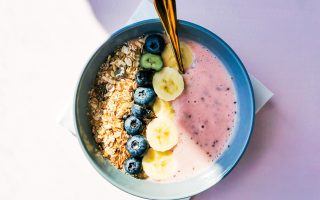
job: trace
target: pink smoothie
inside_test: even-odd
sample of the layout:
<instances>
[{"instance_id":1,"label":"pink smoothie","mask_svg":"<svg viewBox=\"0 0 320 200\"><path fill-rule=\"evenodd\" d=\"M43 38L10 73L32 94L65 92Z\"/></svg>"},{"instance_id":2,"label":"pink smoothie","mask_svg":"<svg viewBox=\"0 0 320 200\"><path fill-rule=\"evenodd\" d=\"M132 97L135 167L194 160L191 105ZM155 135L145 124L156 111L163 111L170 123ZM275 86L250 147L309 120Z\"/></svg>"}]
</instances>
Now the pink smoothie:
<instances>
[{"instance_id":1,"label":"pink smoothie","mask_svg":"<svg viewBox=\"0 0 320 200\"><path fill-rule=\"evenodd\" d=\"M228 141L232 133L236 116L237 105L235 93L231 77L223 65L216 56L205 47L192 41L186 41L193 53L193 65L184 73L185 88L184 93L171 103L175 111L175 122L180 133L179 142L173 151L177 164L177 170L172 179L174 181L181 180L197 174L211 166L215 160L219 157L228 146Z\"/></svg>"}]
</instances>

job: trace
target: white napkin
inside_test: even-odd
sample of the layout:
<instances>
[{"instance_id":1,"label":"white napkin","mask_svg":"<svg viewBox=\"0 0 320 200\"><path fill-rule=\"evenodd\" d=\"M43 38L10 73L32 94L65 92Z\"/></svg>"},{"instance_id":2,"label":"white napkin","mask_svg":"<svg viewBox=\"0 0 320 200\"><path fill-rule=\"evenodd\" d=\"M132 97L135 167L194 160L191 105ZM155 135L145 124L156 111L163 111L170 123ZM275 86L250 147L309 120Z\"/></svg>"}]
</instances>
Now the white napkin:
<instances>
[{"instance_id":1,"label":"white napkin","mask_svg":"<svg viewBox=\"0 0 320 200\"><path fill-rule=\"evenodd\" d=\"M250 77L253 87L255 98L256 108L256 112L258 112L273 95L274 94L252 75L251 74ZM127 23L128 24L147 19L156 18L158 17L156 12L154 9L153 5L150 1L146 0L142 0L137 8ZM73 104L72 99L70 102L62 112L62 113L58 118L58 123L65 128L74 135L76 135L75 131L73 115ZM185 200L189 199L190 198L186 198Z\"/></svg>"}]
</instances>

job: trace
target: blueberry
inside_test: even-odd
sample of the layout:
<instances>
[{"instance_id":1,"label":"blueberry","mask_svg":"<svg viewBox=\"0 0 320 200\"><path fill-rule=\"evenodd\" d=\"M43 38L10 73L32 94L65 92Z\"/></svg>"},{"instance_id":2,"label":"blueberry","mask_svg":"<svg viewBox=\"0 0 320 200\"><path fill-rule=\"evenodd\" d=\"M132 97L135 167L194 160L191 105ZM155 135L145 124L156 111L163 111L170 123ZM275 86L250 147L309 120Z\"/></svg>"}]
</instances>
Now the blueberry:
<instances>
[{"instance_id":1,"label":"blueberry","mask_svg":"<svg viewBox=\"0 0 320 200\"><path fill-rule=\"evenodd\" d=\"M136 76L136 81L139 87L140 86L147 86L152 84L152 80L154 72L150 70L142 70L138 72Z\"/></svg>"},{"instance_id":2,"label":"blueberry","mask_svg":"<svg viewBox=\"0 0 320 200\"><path fill-rule=\"evenodd\" d=\"M152 34L147 37L145 41L145 50L150 53L156 54L160 54L163 50L165 46L165 42L163 38L159 35L156 34Z\"/></svg>"},{"instance_id":3,"label":"blueberry","mask_svg":"<svg viewBox=\"0 0 320 200\"><path fill-rule=\"evenodd\" d=\"M125 167L126 172L132 175L140 173L142 169L142 164L141 159L132 157L126 160L124 164L124 169Z\"/></svg>"},{"instance_id":4,"label":"blueberry","mask_svg":"<svg viewBox=\"0 0 320 200\"><path fill-rule=\"evenodd\" d=\"M141 106L137 104L135 104L131 107L131 111L134 116L140 119L142 119L146 117L146 118L150 116L151 112L152 111L148 109Z\"/></svg>"},{"instance_id":5,"label":"blueberry","mask_svg":"<svg viewBox=\"0 0 320 200\"><path fill-rule=\"evenodd\" d=\"M135 92L134 95L134 102L140 105L145 106L151 106L153 103L156 97L156 94L152 88L140 87L138 87Z\"/></svg>"},{"instance_id":6,"label":"blueberry","mask_svg":"<svg viewBox=\"0 0 320 200\"><path fill-rule=\"evenodd\" d=\"M137 117L133 116L128 117L125 121L124 126L124 127L128 134L131 135L135 135L139 134L142 130L143 129L143 125L142 121L140 121Z\"/></svg>"},{"instance_id":7,"label":"blueberry","mask_svg":"<svg viewBox=\"0 0 320 200\"><path fill-rule=\"evenodd\" d=\"M147 141L144 136L140 135L136 135L134 136L133 136L128 140L126 144L126 148L131 156L134 157L142 157L146 152L149 146Z\"/></svg>"}]
</instances>

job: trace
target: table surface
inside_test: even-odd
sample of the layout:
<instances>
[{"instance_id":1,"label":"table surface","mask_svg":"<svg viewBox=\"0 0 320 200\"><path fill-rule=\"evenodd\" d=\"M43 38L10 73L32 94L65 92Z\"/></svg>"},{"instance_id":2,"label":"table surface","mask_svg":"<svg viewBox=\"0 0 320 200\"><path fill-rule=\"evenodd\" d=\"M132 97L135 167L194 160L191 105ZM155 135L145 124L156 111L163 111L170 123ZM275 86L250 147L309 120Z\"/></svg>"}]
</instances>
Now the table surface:
<instances>
[{"instance_id":1,"label":"table surface","mask_svg":"<svg viewBox=\"0 0 320 200\"><path fill-rule=\"evenodd\" d=\"M65 1L60 0L46 2L38 0L28 1L0 1L0 125L1 129L0 152L0 199L43 199L43 195L48 199L98 199L111 197L113 190L106 187L108 183L97 174L83 155L77 142L71 134L55 124L56 116L72 95L74 86L80 72L79 65L83 65L95 49L106 38L106 32L111 33L123 25L138 4L139 0L103 1L99 0L79 1L75 0ZM297 0L242 1L238 0L211 1L207 0L177 0L179 18L197 23L213 31L225 40L238 54L249 71L275 93L274 98L257 114L254 132L247 150L237 167L223 180L214 187L193 198L197 200L226 199L320 199L320 157L318 153L320 149L320 105L320 85L319 81L320 69L320 1L316 0L303 1ZM103 27L100 31L87 29L85 25L99 23ZM111 199L128 199L124 192L117 191L117 196ZM91 9L92 13L84 17L81 13L86 13ZM77 33L82 34L82 38L77 37Z\"/></svg>"}]
</instances>

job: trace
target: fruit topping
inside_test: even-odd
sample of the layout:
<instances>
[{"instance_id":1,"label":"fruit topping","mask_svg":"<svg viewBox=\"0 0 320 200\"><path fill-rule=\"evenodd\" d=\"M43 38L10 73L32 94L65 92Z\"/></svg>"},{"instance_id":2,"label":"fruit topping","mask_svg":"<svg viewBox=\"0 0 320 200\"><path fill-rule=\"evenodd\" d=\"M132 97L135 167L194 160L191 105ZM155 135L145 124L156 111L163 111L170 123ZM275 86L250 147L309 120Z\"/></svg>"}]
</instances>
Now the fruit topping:
<instances>
[{"instance_id":1,"label":"fruit topping","mask_svg":"<svg viewBox=\"0 0 320 200\"><path fill-rule=\"evenodd\" d=\"M140 105L145 106L151 106L155 100L156 96L156 95L155 91L151 88L143 87L139 87L135 90L134 95L134 102Z\"/></svg>"},{"instance_id":2,"label":"fruit topping","mask_svg":"<svg viewBox=\"0 0 320 200\"><path fill-rule=\"evenodd\" d=\"M147 54L143 54L140 60L140 65L145 69L153 69L157 71L159 71L161 70L163 66L163 62L161 56L149 53L145 53Z\"/></svg>"},{"instance_id":3,"label":"fruit topping","mask_svg":"<svg viewBox=\"0 0 320 200\"><path fill-rule=\"evenodd\" d=\"M143 156L146 152L148 148L148 143L144 136L140 135L137 135L133 136L128 140L126 144L126 148L131 156L134 157L139 157Z\"/></svg>"},{"instance_id":4,"label":"fruit topping","mask_svg":"<svg viewBox=\"0 0 320 200\"><path fill-rule=\"evenodd\" d=\"M147 118L149 117L152 111L137 104L135 104L131 107L131 111L132 115L133 115L138 118L140 119Z\"/></svg>"},{"instance_id":5,"label":"fruit topping","mask_svg":"<svg viewBox=\"0 0 320 200\"><path fill-rule=\"evenodd\" d=\"M145 50L150 53L156 54L160 54L163 50L165 46L165 42L163 38L159 35L156 34L152 34L147 37L145 41Z\"/></svg>"},{"instance_id":6,"label":"fruit topping","mask_svg":"<svg viewBox=\"0 0 320 200\"><path fill-rule=\"evenodd\" d=\"M126 172L132 175L140 173L142 169L142 166L141 159L137 158L131 157L127 159L124 164L124 169L125 167Z\"/></svg>"},{"instance_id":7,"label":"fruit topping","mask_svg":"<svg viewBox=\"0 0 320 200\"><path fill-rule=\"evenodd\" d=\"M143 129L143 125L142 121L140 121L137 117L133 116L128 117L125 121L124 126L124 127L128 134L131 135L135 135L139 134L142 130Z\"/></svg>"},{"instance_id":8,"label":"fruit topping","mask_svg":"<svg viewBox=\"0 0 320 200\"><path fill-rule=\"evenodd\" d=\"M178 70L179 69L178 64L176 60L175 56L170 44L167 44L162 54L162 58L163 60L164 66L174 68ZM182 56L183 65L185 69L187 69L191 66L193 58L192 52L191 50L185 42L180 42L180 48Z\"/></svg>"},{"instance_id":9,"label":"fruit topping","mask_svg":"<svg viewBox=\"0 0 320 200\"><path fill-rule=\"evenodd\" d=\"M153 78L153 87L158 97L166 101L171 101L175 99L183 92L184 88L184 83L182 75L175 69L167 67L163 68L160 72L155 73L154 77Z\"/></svg>"},{"instance_id":10,"label":"fruit topping","mask_svg":"<svg viewBox=\"0 0 320 200\"><path fill-rule=\"evenodd\" d=\"M160 152L156 151L151 148L150 148L147 153L144 157L142 161L142 165L145 173L151 178L157 180L164 180L169 178L173 175L176 170L176 164L171 151Z\"/></svg>"},{"instance_id":11,"label":"fruit topping","mask_svg":"<svg viewBox=\"0 0 320 200\"><path fill-rule=\"evenodd\" d=\"M155 71L149 70L142 70L138 72L136 76L136 81L139 87L140 86L148 86L152 84L152 80L154 72Z\"/></svg>"},{"instance_id":12,"label":"fruit topping","mask_svg":"<svg viewBox=\"0 0 320 200\"><path fill-rule=\"evenodd\" d=\"M152 120L148 125L146 129L146 137L150 145L154 150L163 152L168 150L174 147L178 142L178 138L179 134L177 129L173 121L164 116L160 116Z\"/></svg>"},{"instance_id":13,"label":"fruit topping","mask_svg":"<svg viewBox=\"0 0 320 200\"><path fill-rule=\"evenodd\" d=\"M171 105L171 103L167 101L165 101L157 97L152 107L154 113L157 117L161 116L165 116L172 120L174 117L175 112Z\"/></svg>"}]
</instances>

